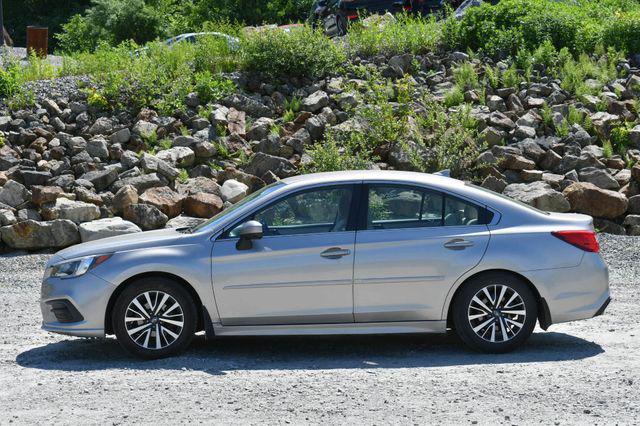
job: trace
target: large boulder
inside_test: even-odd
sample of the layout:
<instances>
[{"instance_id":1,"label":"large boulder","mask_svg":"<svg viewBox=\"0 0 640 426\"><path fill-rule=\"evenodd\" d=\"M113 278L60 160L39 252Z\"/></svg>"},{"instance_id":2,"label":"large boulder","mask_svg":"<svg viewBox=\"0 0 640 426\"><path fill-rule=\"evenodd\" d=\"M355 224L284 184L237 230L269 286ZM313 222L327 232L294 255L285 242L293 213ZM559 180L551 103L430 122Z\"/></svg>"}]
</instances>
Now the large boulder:
<instances>
[{"instance_id":1,"label":"large boulder","mask_svg":"<svg viewBox=\"0 0 640 426\"><path fill-rule=\"evenodd\" d=\"M186 195L201 193L207 193L216 195L221 196L221 189L216 180L201 176L189 179L185 182L179 184L175 187L179 194Z\"/></svg>"},{"instance_id":2,"label":"large boulder","mask_svg":"<svg viewBox=\"0 0 640 426\"><path fill-rule=\"evenodd\" d=\"M130 185L136 189L138 193L141 193L148 189L153 187L166 186L168 182L164 177L160 176L156 173L151 173L143 175L130 177L119 180L112 185L111 190L116 193L123 187L127 185Z\"/></svg>"},{"instance_id":3,"label":"large boulder","mask_svg":"<svg viewBox=\"0 0 640 426\"><path fill-rule=\"evenodd\" d=\"M111 218L107 218L84 223L79 225L79 230L81 241L84 242L91 241L114 236L142 232L138 226L131 222L123 220L121 217L115 217Z\"/></svg>"},{"instance_id":4,"label":"large boulder","mask_svg":"<svg viewBox=\"0 0 640 426\"><path fill-rule=\"evenodd\" d=\"M579 177L580 181L587 182L591 183L602 189L617 190L621 187L620 186L616 179L605 169L600 169L593 167L589 167L579 170Z\"/></svg>"},{"instance_id":5,"label":"large boulder","mask_svg":"<svg viewBox=\"0 0 640 426\"><path fill-rule=\"evenodd\" d=\"M295 166L286 159L281 157L274 156L259 152L251 158L250 162L246 167L244 171L247 173L260 177L264 176L267 172L271 171L277 176L281 178L292 176L296 171Z\"/></svg>"},{"instance_id":6,"label":"large boulder","mask_svg":"<svg viewBox=\"0 0 640 426\"><path fill-rule=\"evenodd\" d=\"M184 202L184 210L187 215L202 218L209 218L220 212L223 208L223 201L219 196L207 193L197 193L187 197Z\"/></svg>"},{"instance_id":7,"label":"large boulder","mask_svg":"<svg viewBox=\"0 0 640 426\"><path fill-rule=\"evenodd\" d=\"M158 152L156 156L157 158L166 162L173 166L178 167L188 167L194 164L195 158L195 154L193 150L187 147L178 146L165 150Z\"/></svg>"},{"instance_id":8,"label":"large boulder","mask_svg":"<svg viewBox=\"0 0 640 426\"><path fill-rule=\"evenodd\" d=\"M125 207L123 213L123 218L140 226L144 230L150 230L164 227L168 220L167 216L154 206L147 204L141 204L130 204Z\"/></svg>"},{"instance_id":9,"label":"large boulder","mask_svg":"<svg viewBox=\"0 0 640 426\"><path fill-rule=\"evenodd\" d=\"M8 246L14 249L33 250L49 248L61 248L80 242L80 236L76 224L68 220L57 219L59 220L40 222L32 220L28 220L0 228L0 234L4 243Z\"/></svg>"},{"instance_id":10,"label":"large boulder","mask_svg":"<svg viewBox=\"0 0 640 426\"><path fill-rule=\"evenodd\" d=\"M176 217L181 213L184 196L175 192L168 187L157 187L155 188L151 188L145 191L139 198L139 202L145 204L153 205L170 218Z\"/></svg>"},{"instance_id":11,"label":"large boulder","mask_svg":"<svg viewBox=\"0 0 640 426\"><path fill-rule=\"evenodd\" d=\"M573 211L587 214L592 216L611 219L621 216L626 212L628 205L628 200L623 194L614 191L602 189L591 183L585 182L576 182L564 189L563 193L570 203Z\"/></svg>"},{"instance_id":12,"label":"large boulder","mask_svg":"<svg viewBox=\"0 0 640 426\"><path fill-rule=\"evenodd\" d=\"M27 190L25 186L13 180L8 180L0 190L0 203L8 205L12 207L18 207L24 204L29 201L31 197L31 193Z\"/></svg>"},{"instance_id":13,"label":"large boulder","mask_svg":"<svg viewBox=\"0 0 640 426\"><path fill-rule=\"evenodd\" d=\"M528 184L513 184L507 185L502 194L523 202L544 211L561 212L566 212L570 210L570 204L562 193L554 190L551 186L544 182L540 181L536 181Z\"/></svg>"},{"instance_id":14,"label":"large boulder","mask_svg":"<svg viewBox=\"0 0 640 426\"><path fill-rule=\"evenodd\" d=\"M243 94L236 93L222 100L223 105L230 108L232 107L238 110L243 111L254 117L273 117L273 112L271 109L260 102Z\"/></svg>"},{"instance_id":15,"label":"large boulder","mask_svg":"<svg viewBox=\"0 0 640 426\"><path fill-rule=\"evenodd\" d=\"M238 180L230 179L224 182L221 188L222 198L225 202L235 203L239 201L247 195L249 188L246 184L236 181Z\"/></svg>"},{"instance_id":16,"label":"large boulder","mask_svg":"<svg viewBox=\"0 0 640 426\"><path fill-rule=\"evenodd\" d=\"M97 191L101 191L107 188L118 179L118 174L116 168L108 168L110 169L91 171L84 174L79 177L92 183Z\"/></svg>"},{"instance_id":17,"label":"large boulder","mask_svg":"<svg viewBox=\"0 0 640 426\"><path fill-rule=\"evenodd\" d=\"M315 113L323 108L329 104L329 97L326 92L319 90L302 100L301 104L302 110L311 112Z\"/></svg>"},{"instance_id":18,"label":"large boulder","mask_svg":"<svg viewBox=\"0 0 640 426\"><path fill-rule=\"evenodd\" d=\"M117 191L113 198L112 202L113 210L119 213L123 211L127 205L138 203L138 192L133 186L129 185L125 185Z\"/></svg>"},{"instance_id":19,"label":"large boulder","mask_svg":"<svg viewBox=\"0 0 640 426\"><path fill-rule=\"evenodd\" d=\"M48 204L42 207L41 212L42 216L47 220L64 219L70 220L76 223L88 222L100 218L100 211L99 207L93 204L80 201L75 201L64 198L57 198L55 203Z\"/></svg>"}]
</instances>

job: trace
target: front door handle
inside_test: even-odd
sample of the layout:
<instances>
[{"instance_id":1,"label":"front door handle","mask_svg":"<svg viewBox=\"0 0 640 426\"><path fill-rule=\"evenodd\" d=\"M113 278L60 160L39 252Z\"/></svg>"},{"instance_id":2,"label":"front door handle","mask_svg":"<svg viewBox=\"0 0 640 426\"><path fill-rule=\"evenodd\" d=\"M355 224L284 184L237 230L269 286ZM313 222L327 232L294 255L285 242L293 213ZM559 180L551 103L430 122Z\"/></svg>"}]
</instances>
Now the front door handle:
<instances>
[{"instance_id":1,"label":"front door handle","mask_svg":"<svg viewBox=\"0 0 640 426\"><path fill-rule=\"evenodd\" d=\"M475 244L471 241L466 240L458 238L457 238L446 242L444 245L445 248L453 250L463 250L468 247L471 247Z\"/></svg>"},{"instance_id":2,"label":"front door handle","mask_svg":"<svg viewBox=\"0 0 640 426\"><path fill-rule=\"evenodd\" d=\"M339 247L332 247L322 252L320 255L321 256L325 258L332 259L338 259L344 256L350 255L351 251L347 249L343 249Z\"/></svg>"}]
</instances>

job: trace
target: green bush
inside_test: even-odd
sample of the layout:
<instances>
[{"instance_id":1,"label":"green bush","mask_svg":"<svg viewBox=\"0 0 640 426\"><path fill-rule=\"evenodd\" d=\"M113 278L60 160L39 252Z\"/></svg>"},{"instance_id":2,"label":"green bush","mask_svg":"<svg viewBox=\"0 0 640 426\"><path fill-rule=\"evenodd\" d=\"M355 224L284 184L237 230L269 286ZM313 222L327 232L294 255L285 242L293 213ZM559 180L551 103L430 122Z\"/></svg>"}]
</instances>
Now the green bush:
<instances>
[{"instance_id":1,"label":"green bush","mask_svg":"<svg viewBox=\"0 0 640 426\"><path fill-rule=\"evenodd\" d=\"M305 26L288 32L275 29L248 33L242 39L242 62L244 69L253 72L257 72L274 77L279 76L321 76L333 71L346 60L344 50L330 39L323 35L321 31Z\"/></svg>"},{"instance_id":2,"label":"green bush","mask_svg":"<svg viewBox=\"0 0 640 426\"><path fill-rule=\"evenodd\" d=\"M347 45L351 55L372 56L379 54L392 55L406 53L418 54L435 50L440 42L442 33L440 24L433 17L428 18L411 15L402 14L397 16L396 21L388 22L384 25L374 25L365 26L362 21L357 22L350 27L347 37Z\"/></svg>"}]
</instances>

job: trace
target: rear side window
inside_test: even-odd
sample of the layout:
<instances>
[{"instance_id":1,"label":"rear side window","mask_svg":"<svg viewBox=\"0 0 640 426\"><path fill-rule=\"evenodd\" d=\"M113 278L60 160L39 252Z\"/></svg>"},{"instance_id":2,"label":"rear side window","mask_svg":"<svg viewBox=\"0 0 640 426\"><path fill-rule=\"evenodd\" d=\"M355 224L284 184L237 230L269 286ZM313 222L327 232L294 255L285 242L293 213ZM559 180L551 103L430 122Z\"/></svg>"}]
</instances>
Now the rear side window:
<instances>
[{"instance_id":1,"label":"rear side window","mask_svg":"<svg viewBox=\"0 0 640 426\"><path fill-rule=\"evenodd\" d=\"M448 226L468 226L488 224L491 220L493 214L482 207L461 199L433 191L412 187L396 185L369 185L368 194L368 204L366 229L372 230L379 229L391 229Z\"/></svg>"}]
</instances>

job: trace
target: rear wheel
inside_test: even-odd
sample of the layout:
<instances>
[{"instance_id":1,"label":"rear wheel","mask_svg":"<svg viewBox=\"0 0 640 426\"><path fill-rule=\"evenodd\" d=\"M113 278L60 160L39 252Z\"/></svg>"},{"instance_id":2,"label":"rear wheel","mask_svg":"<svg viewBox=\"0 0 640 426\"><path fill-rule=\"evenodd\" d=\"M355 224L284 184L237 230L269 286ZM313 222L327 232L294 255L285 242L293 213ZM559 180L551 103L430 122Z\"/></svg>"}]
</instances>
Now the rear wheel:
<instances>
[{"instance_id":1,"label":"rear wheel","mask_svg":"<svg viewBox=\"0 0 640 426\"><path fill-rule=\"evenodd\" d=\"M162 358L176 354L185 349L191 341L195 332L197 321L197 310L192 298L186 289L177 283L169 279L161 277L148 277L133 283L122 292L115 303L113 315L113 326L118 342L130 353L137 356L150 359Z\"/></svg>"},{"instance_id":2,"label":"rear wheel","mask_svg":"<svg viewBox=\"0 0 640 426\"><path fill-rule=\"evenodd\" d=\"M466 283L454 301L453 312L453 319L456 331L460 338L469 346L475 350L484 352L501 353L510 351L521 345L532 334L537 318L537 304L535 295L524 281L514 276L502 273L493 273L479 276Z\"/></svg>"}]
</instances>

